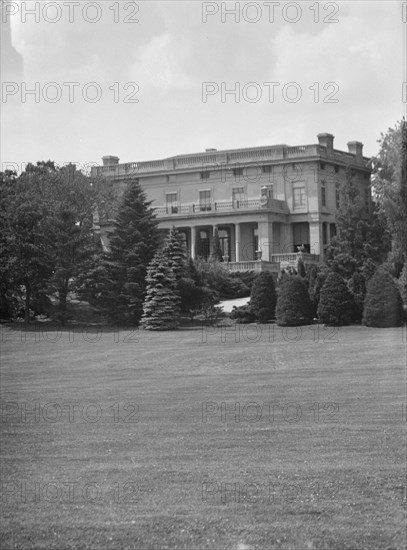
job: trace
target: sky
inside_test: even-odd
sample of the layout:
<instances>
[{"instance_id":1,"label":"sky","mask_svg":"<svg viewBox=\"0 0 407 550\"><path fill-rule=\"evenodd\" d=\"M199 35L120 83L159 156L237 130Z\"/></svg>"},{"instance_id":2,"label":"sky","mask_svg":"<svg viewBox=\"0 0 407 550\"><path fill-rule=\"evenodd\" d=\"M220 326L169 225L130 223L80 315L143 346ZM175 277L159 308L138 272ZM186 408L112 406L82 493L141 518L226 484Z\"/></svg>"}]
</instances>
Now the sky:
<instances>
[{"instance_id":1,"label":"sky","mask_svg":"<svg viewBox=\"0 0 407 550\"><path fill-rule=\"evenodd\" d=\"M406 2L381 1L317 2L203 2L194 0L132 1L6 1L2 0L2 113L1 168L16 166L18 172L25 163L51 159L60 165L74 161L80 168L101 163L102 155L117 155L121 162L150 160L203 151L208 148L226 149L280 144L301 145L317 143L317 133L328 132L335 136L335 148L347 151L347 141L362 141L365 156L377 155L381 133L394 126L406 112Z\"/></svg>"}]
</instances>

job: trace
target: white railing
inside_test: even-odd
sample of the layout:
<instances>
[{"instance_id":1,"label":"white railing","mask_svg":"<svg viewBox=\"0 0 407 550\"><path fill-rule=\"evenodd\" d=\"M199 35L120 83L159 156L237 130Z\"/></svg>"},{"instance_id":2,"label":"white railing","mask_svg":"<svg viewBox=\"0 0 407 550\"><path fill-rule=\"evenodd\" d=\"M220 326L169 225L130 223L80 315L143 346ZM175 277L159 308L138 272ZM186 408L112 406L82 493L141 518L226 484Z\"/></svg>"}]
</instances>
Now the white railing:
<instances>
[{"instance_id":1,"label":"white railing","mask_svg":"<svg viewBox=\"0 0 407 550\"><path fill-rule=\"evenodd\" d=\"M225 264L230 271L237 271L241 272L248 271L271 271L276 273L279 272L279 264L276 262L270 262L259 260L252 261L230 262Z\"/></svg>"},{"instance_id":2,"label":"white railing","mask_svg":"<svg viewBox=\"0 0 407 550\"><path fill-rule=\"evenodd\" d=\"M225 201L220 201L209 203L185 203L169 206L161 206L155 207L155 211L158 216L200 214L237 211L246 210L251 210L270 209L276 212L288 213L288 207L285 202L273 199L269 199L267 203L264 206L259 199L245 199L247 200Z\"/></svg>"}]
</instances>

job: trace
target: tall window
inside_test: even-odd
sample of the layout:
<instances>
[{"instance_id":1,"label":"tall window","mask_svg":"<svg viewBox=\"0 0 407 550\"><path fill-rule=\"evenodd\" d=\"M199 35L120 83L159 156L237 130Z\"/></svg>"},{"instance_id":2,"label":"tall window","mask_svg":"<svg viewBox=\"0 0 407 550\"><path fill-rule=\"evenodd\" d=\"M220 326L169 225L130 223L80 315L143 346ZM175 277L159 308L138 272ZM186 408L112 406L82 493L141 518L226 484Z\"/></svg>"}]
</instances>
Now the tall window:
<instances>
[{"instance_id":1,"label":"tall window","mask_svg":"<svg viewBox=\"0 0 407 550\"><path fill-rule=\"evenodd\" d=\"M295 187L293 190L294 204L294 208L298 208L305 207L306 205L306 200L305 187Z\"/></svg>"},{"instance_id":2,"label":"tall window","mask_svg":"<svg viewBox=\"0 0 407 550\"><path fill-rule=\"evenodd\" d=\"M167 213L178 213L178 194L176 193L166 193L166 205Z\"/></svg>"},{"instance_id":3,"label":"tall window","mask_svg":"<svg viewBox=\"0 0 407 550\"><path fill-rule=\"evenodd\" d=\"M234 187L236 188L232 188L232 196L233 206L234 208L238 208L242 207L242 203L245 201L245 197L244 188L242 187Z\"/></svg>"},{"instance_id":4,"label":"tall window","mask_svg":"<svg viewBox=\"0 0 407 550\"><path fill-rule=\"evenodd\" d=\"M326 207L326 182L327 181L323 180L321 182L321 203L323 207Z\"/></svg>"},{"instance_id":5,"label":"tall window","mask_svg":"<svg viewBox=\"0 0 407 550\"><path fill-rule=\"evenodd\" d=\"M210 211L212 207L211 204L211 191L209 190L201 190L203 191L199 191L199 207L200 211Z\"/></svg>"}]
</instances>

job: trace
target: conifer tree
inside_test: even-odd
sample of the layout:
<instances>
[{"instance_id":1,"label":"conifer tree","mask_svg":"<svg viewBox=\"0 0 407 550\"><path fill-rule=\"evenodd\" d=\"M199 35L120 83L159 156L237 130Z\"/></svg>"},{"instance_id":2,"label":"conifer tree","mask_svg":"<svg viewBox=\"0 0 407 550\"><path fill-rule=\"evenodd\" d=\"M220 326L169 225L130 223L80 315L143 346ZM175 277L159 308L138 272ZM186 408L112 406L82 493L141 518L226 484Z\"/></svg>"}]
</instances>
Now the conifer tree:
<instances>
[{"instance_id":1,"label":"conifer tree","mask_svg":"<svg viewBox=\"0 0 407 550\"><path fill-rule=\"evenodd\" d=\"M175 276L171 268L168 264L168 260L160 250L155 256L149 266L146 279L147 283L147 287L146 294L143 306L143 313L141 323L144 329L151 330L170 330L178 328L180 320L180 298L177 289Z\"/></svg>"},{"instance_id":2,"label":"conifer tree","mask_svg":"<svg viewBox=\"0 0 407 550\"><path fill-rule=\"evenodd\" d=\"M363 325L374 327L395 327L402 326L404 315L402 301L399 291L393 279L388 271L383 268L379 268L369 281L368 281L363 313Z\"/></svg>"},{"instance_id":3,"label":"conifer tree","mask_svg":"<svg viewBox=\"0 0 407 550\"><path fill-rule=\"evenodd\" d=\"M351 321L354 310L354 302L345 282L343 278L336 272L331 272L327 277L325 282L321 290L318 308L318 317L320 322L332 326L339 326L347 324Z\"/></svg>"},{"instance_id":4,"label":"conifer tree","mask_svg":"<svg viewBox=\"0 0 407 550\"><path fill-rule=\"evenodd\" d=\"M158 223L148 201L138 182L134 180L129 183L120 202L114 228L110 236L108 252L96 254L89 262L88 267L80 277L79 294L93 305L99 307L112 322L120 324L137 325L141 317L146 285L146 275L148 266L159 246L160 238L157 227Z\"/></svg>"},{"instance_id":5,"label":"conifer tree","mask_svg":"<svg viewBox=\"0 0 407 550\"><path fill-rule=\"evenodd\" d=\"M282 277L279 284L276 309L276 316L277 324L281 326L296 326L310 324L313 320L313 307L308 293L308 289L304 279L297 275L293 276L288 275L287 277Z\"/></svg>"},{"instance_id":6,"label":"conifer tree","mask_svg":"<svg viewBox=\"0 0 407 550\"><path fill-rule=\"evenodd\" d=\"M352 276L348 283L348 287L353 297L354 305L354 309L352 317L353 320L359 322L361 321L363 314L363 306L366 293L366 280L362 273L355 272Z\"/></svg>"},{"instance_id":7,"label":"conifer tree","mask_svg":"<svg viewBox=\"0 0 407 550\"><path fill-rule=\"evenodd\" d=\"M270 320L274 319L276 304L276 293L273 275L268 271L263 271L258 275L254 281L251 292L250 307L251 310L260 323L264 323Z\"/></svg>"},{"instance_id":8,"label":"conifer tree","mask_svg":"<svg viewBox=\"0 0 407 550\"><path fill-rule=\"evenodd\" d=\"M164 256L167 258L168 264L172 270L177 282L186 274L186 250L179 231L173 226L170 231L168 236L164 244L163 251Z\"/></svg>"}]
</instances>

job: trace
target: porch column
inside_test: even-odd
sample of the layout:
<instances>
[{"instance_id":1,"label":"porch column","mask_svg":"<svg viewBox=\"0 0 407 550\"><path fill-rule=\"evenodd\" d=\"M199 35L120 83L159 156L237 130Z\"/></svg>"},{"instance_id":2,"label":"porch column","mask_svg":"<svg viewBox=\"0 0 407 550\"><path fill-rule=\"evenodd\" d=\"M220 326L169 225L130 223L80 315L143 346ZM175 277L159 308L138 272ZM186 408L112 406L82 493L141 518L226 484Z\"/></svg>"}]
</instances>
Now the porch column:
<instances>
[{"instance_id":1,"label":"porch column","mask_svg":"<svg viewBox=\"0 0 407 550\"><path fill-rule=\"evenodd\" d=\"M196 258L196 252L195 248L196 238L196 228L197 227L193 226L191 228L191 258L194 259Z\"/></svg>"},{"instance_id":2,"label":"porch column","mask_svg":"<svg viewBox=\"0 0 407 550\"><path fill-rule=\"evenodd\" d=\"M237 262L241 261L240 259L240 255L241 235L241 224L236 222L235 227L235 261Z\"/></svg>"},{"instance_id":3,"label":"porch column","mask_svg":"<svg viewBox=\"0 0 407 550\"><path fill-rule=\"evenodd\" d=\"M273 235L272 222L267 219L266 221L258 222L258 233L259 249L262 253L261 259L264 261L271 261L271 256L273 244Z\"/></svg>"},{"instance_id":4,"label":"porch column","mask_svg":"<svg viewBox=\"0 0 407 550\"><path fill-rule=\"evenodd\" d=\"M323 249L322 228L322 224L318 221L313 222L309 222L310 242L310 250L311 254L323 255Z\"/></svg>"}]
</instances>

